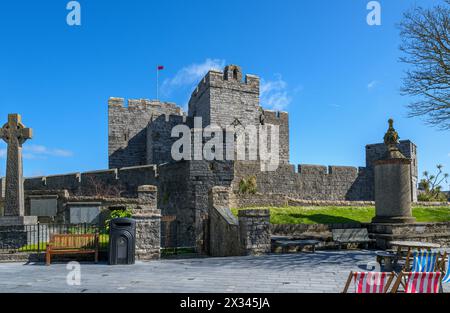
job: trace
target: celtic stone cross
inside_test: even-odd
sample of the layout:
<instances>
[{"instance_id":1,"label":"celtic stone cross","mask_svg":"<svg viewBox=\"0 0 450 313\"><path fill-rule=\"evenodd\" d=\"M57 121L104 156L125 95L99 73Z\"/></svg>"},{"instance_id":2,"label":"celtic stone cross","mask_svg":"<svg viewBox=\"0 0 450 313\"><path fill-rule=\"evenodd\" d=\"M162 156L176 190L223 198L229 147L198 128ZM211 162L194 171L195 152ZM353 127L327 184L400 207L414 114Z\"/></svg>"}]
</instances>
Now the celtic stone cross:
<instances>
[{"instance_id":1,"label":"celtic stone cross","mask_svg":"<svg viewBox=\"0 0 450 313\"><path fill-rule=\"evenodd\" d=\"M21 116L18 114L8 114L8 122L0 130L0 137L8 144L7 153L6 183L5 206L4 216L24 216L24 196L23 177L22 154L22 146L25 141L32 138L32 129L26 128L21 122Z\"/></svg>"}]
</instances>

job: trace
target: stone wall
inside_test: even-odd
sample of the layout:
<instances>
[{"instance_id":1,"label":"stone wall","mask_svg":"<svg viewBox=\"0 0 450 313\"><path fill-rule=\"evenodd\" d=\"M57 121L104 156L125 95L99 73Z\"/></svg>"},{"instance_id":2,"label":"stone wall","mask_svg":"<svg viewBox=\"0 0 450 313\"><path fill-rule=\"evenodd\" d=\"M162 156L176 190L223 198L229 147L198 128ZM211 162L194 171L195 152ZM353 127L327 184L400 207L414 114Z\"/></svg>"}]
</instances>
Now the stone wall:
<instances>
[{"instance_id":1,"label":"stone wall","mask_svg":"<svg viewBox=\"0 0 450 313\"><path fill-rule=\"evenodd\" d=\"M289 114L286 112L273 111L269 110L263 110L264 119L264 123L267 124L275 125L279 126L279 162L285 164L289 164L290 154L290 148L289 125Z\"/></svg>"},{"instance_id":2,"label":"stone wall","mask_svg":"<svg viewBox=\"0 0 450 313\"><path fill-rule=\"evenodd\" d=\"M0 198L5 198L6 186L6 178L4 177L0 177Z\"/></svg>"},{"instance_id":3,"label":"stone wall","mask_svg":"<svg viewBox=\"0 0 450 313\"><path fill-rule=\"evenodd\" d=\"M185 125L191 128L193 127L193 123L192 119L185 116L167 115L160 115L159 117L153 118L148 125L147 130L147 157L146 164L161 164L174 161L171 154L172 145L179 138L170 136L173 128L178 125Z\"/></svg>"},{"instance_id":4,"label":"stone wall","mask_svg":"<svg viewBox=\"0 0 450 313\"><path fill-rule=\"evenodd\" d=\"M450 221L443 223L426 223L404 224L377 224L361 223L339 224L311 224L284 224L270 225L271 236L277 236L288 237L294 239L314 239L320 241L319 248L334 249L337 247L332 238L332 229L338 229L361 228L367 228L370 237L376 240L376 245L378 249L382 249L391 248L390 241L397 240L416 241L436 243L444 247L450 247Z\"/></svg>"},{"instance_id":5,"label":"stone wall","mask_svg":"<svg viewBox=\"0 0 450 313\"><path fill-rule=\"evenodd\" d=\"M229 188L225 187L213 187L209 195L210 196L209 221L209 255L214 257L233 256L241 255L241 252L239 242L239 223L236 217L231 212L228 206L229 202Z\"/></svg>"},{"instance_id":6,"label":"stone wall","mask_svg":"<svg viewBox=\"0 0 450 313\"><path fill-rule=\"evenodd\" d=\"M246 75L245 81L242 81L242 73L239 66L230 65L225 68L224 72L213 70L209 71L199 84L192 94L189 103L189 117L202 116L203 120L203 127L213 124L218 125L223 128L233 124L237 118L243 126L252 125L259 125L260 110L259 101L259 92L260 82L259 77L251 75Z\"/></svg>"},{"instance_id":7,"label":"stone wall","mask_svg":"<svg viewBox=\"0 0 450 313\"><path fill-rule=\"evenodd\" d=\"M261 193L284 194L298 199L311 200L373 200L368 196L365 172L363 169L354 167L330 166L329 167L314 165L298 165L298 172L295 171L294 165L285 165L281 164L275 172L266 171L262 173L259 163L255 162L240 161L235 163L235 172L233 184L233 190L238 194L240 181L249 177L255 176L257 181L257 192Z\"/></svg>"},{"instance_id":8,"label":"stone wall","mask_svg":"<svg viewBox=\"0 0 450 313\"><path fill-rule=\"evenodd\" d=\"M359 223L349 223L347 224L271 224L270 229L271 235L275 237L287 237L291 239L297 240L305 240L312 239L317 240L320 242L316 247L323 249L336 249L337 245L333 242L332 233L333 229L356 229L364 227L364 225Z\"/></svg>"},{"instance_id":9,"label":"stone wall","mask_svg":"<svg viewBox=\"0 0 450 313\"><path fill-rule=\"evenodd\" d=\"M143 99L137 100L128 100L128 107L125 107L123 98L110 98L108 105L108 118L109 168L116 168L145 165L147 157L146 149L147 137L147 132L146 127L151 119L163 114L176 115L182 115L181 109L173 103L168 103Z\"/></svg>"},{"instance_id":10,"label":"stone wall","mask_svg":"<svg viewBox=\"0 0 450 313\"><path fill-rule=\"evenodd\" d=\"M138 199L147 204L139 205L132 210L133 214L133 217L136 221L136 259L141 260L151 260L160 258L161 236L161 211L157 209L157 186L140 186L138 192Z\"/></svg>"},{"instance_id":11,"label":"stone wall","mask_svg":"<svg viewBox=\"0 0 450 313\"><path fill-rule=\"evenodd\" d=\"M376 241L378 249L385 249L391 247L390 242L395 240L412 241L428 242L440 244L443 247L450 247L450 222L445 222L443 223L425 223L403 224L367 224L369 232Z\"/></svg>"},{"instance_id":12,"label":"stone wall","mask_svg":"<svg viewBox=\"0 0 450 313\"><path fill-rule=\"evenodd\" d=\"M254 209L252 210L239 210L238 215L239 224L240 242L243 255L260 255L270 253L271 249L270 219L270 210L266 209Z\"/></svg>"},{"instance_id":13,"label":"stone wall","mask_svg":"<svg viewBox=\"0 0 450 313\"><path fill-rule=\"evenodd\" d=\"M25 190L68 190L71 195L89 195L93 196L106 194L113 196L119 196L121 195L133 197L137 196L137 187L141 185L156 184L157 168L151 164L145 166L141 166L90 172L38 177L25 179L24 184Z\"/></svg>"},{"instance_id":14,"label":"stone wall","mask_svg":"<svg viewBox=\"0 0 450 313\"><path fill-rule=\"evenodd\" d=\"M265 209L257 210L241 210L238 215L238 219L233 215L230 209L230 201L231 189L227 187L214 186L209 193L209 226L208 230L209 244L209 249L208 254L212 256L259 255L269 253L271 248L270 227L270 211Z\"/></svg>"}]
</instances>

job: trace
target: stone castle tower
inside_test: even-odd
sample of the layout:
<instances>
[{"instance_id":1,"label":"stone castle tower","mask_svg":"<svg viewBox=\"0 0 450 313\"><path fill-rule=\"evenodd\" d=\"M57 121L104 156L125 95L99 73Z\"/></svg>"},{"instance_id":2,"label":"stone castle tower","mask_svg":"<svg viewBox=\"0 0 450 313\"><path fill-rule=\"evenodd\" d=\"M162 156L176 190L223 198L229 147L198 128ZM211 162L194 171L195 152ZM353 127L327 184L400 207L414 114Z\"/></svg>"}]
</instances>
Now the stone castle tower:
<instances>
[{"instance_id":1,"label":"stone castle tower","mask_svg":"<svg viewBox=\"0 0 450 313\"><path fill-rule=\"evenodd\" d=\"M244 78L240 67L235 65L227 65L223 71L210 70L200 82L191 95L188 114L184 114L181 108L172 103L147 100L128 100L128 107L124 107L124 98L110 98L108 107L109 129L109 168L120 168L140 165L169 163L173 161L171 155L171 146L178 138L171 138L171 131L174 126L184 124L192 128L194 117L202 117L202 128L212 124L217 125L224 129L230 126L240 126L245 127L249 125L258 126L262 124L279 125L280 155L280 163L289 163L289 125L287 112L276 112L262 109L260 102L260 81L259 77L247 74Z\"/></svg>"}]
</instances>

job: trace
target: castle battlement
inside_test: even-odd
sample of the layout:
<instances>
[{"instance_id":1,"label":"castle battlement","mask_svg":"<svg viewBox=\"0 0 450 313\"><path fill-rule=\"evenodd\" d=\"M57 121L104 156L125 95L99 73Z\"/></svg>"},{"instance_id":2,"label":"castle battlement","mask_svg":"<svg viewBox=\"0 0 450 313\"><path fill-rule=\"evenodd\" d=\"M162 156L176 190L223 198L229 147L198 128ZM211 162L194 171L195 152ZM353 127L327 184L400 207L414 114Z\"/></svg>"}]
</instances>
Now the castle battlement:
<instances>
[{"instance_id":1,"label":"castle battlement","mask_svg":"<svg viewBox=\"0 0 450 313\"><path fill-rule=\"evenodd\" d=\"M225 67L224 71L210 70L199 83L193 92L191 98L199 98L209 87L223 88L236 89L243 92L259 93L260 82L260 78L256 75L246 74L244 80L242 80L243 75L240 67L236 65L229 65Z\"/></svg>"},{"instance_id":2,"label":"castle battlement","mask_svg":"<svg viewBox=\"0 0 450 313\"><path fill-rule=\"evenodd\" d=\"M182 114L183 112L181 108L172 102L162 102L158 100L142 99L128 99L125 106L125 98L115 97L110 97L108 103L108 107L111 109L115 109L113 108L131 111L140 110L148 110L152 111L156 110L160 111L160 110L169 112L173 112L173 114Z\"/></svg>"},{"instance_id":3,"label":"castle battlement","mask_svg":"<svg viewBox=\"0 0 450 313\"><path fill-rule=\"evenodd\" d=\"M315 175L330 176L348 176L355 177L359 175L364 173L365 168L361 168L349 166L328 166L318 165L302 164L298 164L298 175Z\"/></svg>"},{"instance_id":4,"label":"castle battlement","mask_svg":"<svg viewBox=\"0 0 450 313\"><path fill-rule=\"evenodd\" d=\"M263 112L264 116L269 119L272 120L287 120L289 119L289 115L288 112L283 111L279 111L269 110L264 109Z\"/></svg>"}]
</instances>

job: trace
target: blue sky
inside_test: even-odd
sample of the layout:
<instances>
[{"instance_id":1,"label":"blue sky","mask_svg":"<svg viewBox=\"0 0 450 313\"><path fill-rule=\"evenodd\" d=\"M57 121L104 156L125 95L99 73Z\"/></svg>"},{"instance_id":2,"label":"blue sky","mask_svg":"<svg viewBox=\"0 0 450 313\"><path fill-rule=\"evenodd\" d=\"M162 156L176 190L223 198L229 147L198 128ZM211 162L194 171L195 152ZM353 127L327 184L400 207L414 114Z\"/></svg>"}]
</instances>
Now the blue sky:
<instances>
[{"instance_id":1,"label":"blue sky","mask_svg":"<svg viewBox=\"0 0 450 313\"><path fill-rule=\"evenodd\" d=\"M442 163L450 172L450 133L434 130L418 119L407 119L405 106L411 99L399 95L405 65L399 63L399 35L396 26L405 10L415 3L428 6L440 1L382 0L382 26L369 26L366 22L368 0L264 1L259 0L205 1L160 1L134 0L126 1L80 0L82 26L71 27L66 24L66 0L30 1L2 1L0 9L0 118L5 122L8 113L16 112L22 114L24 123L34 129L34 139L26 143L24 169L27 176L73 172L107 168L107 101L110 96L129 98L155 98L155 68L158 63L166 66L160 77L162 99L185 106L193 87L208 68L231 63L241 65L244 72L259 75L263 80L263 107L280 108L290 112L291 136L291 163L364 166L365 162L364 148L365 144L380 142L387 127L387 118L394 117L401 138L413 140L418 146L420 172ZM4 175L6 144L0 143L0 175Z\"/></svg>"}]
</instances>

